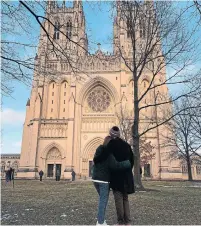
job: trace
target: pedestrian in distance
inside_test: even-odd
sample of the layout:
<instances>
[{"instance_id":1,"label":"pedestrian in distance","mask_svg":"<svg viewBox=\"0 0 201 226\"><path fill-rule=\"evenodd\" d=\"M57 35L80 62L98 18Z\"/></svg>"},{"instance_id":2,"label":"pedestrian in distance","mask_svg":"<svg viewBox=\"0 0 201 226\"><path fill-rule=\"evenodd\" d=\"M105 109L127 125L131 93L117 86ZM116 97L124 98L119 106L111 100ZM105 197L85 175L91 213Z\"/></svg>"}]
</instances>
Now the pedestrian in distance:
<instances>
[{"instance_id":1,"label":"pedestrian in distance","mask_svg":"<svg viewBox=\"0 0 201 226\"><path fill-rule=\"evenodd\" d=\"M5 171L5 180L6 184L5 182L6 186L10 181L10 169L9 169Z\"/></svg>"},{"instance_id":2,"label":"pedestrian in distance","mask_svg":"<svg viewBox=\"0 0 201 226\"><path fill-rule=\"evenodd\" d=\"M13 178L13 169L10 167L9 171L8 169L9 175L9 182L10 180L10 183Z\"/></svg>"},{"instance_id":3,"label":"pedestrian in distance","mask_svg":"<svg viewBox=\"0 0 201 226\"><path fill-rule=\"evenodd\" d=\"M60 181L60 170L58 168L56 171L56 181Z\"/></svg>"},{"instance_id":4,"label":"pedestrian in distance","mask_svg":"<svg viewBox=\"0 0 201 226\"><path fill-rule=\"evenodd\" d=\"M72 169L71 175L72 177L72 181L75 181L75 178L76 174L74 170Z\"/></svg>"},{"instance_id":5,"label":"pedestrian in distance","mask_svg":"<svg viewBox=\"0 0 201 226\"><path fill-rule=\"evenodd\" d=\"M42 181L42 176L43 178L44 173L41 169L39 173L40 181Z\"/></svg>"}]
</instances>

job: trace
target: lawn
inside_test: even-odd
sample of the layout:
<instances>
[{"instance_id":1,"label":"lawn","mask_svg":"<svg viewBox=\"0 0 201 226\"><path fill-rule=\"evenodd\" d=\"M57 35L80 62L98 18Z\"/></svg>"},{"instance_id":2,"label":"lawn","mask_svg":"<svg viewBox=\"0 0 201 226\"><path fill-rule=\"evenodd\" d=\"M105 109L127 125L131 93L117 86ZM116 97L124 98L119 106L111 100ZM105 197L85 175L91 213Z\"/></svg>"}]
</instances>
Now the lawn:
<instances>
[{"instance_id":1,"label":"lawn","mask_svg":"<svg viewBox=\"0 0 201 226\"><path fill-rule=\"evenodd\" d=\"M63 181L58 182L54 181L46 181L42 182L38 181L20 180L16 180L14 189L10 186L5 187L5 181L2 181L1 200L2 209L1 210L1 224L8 225L62 225L95 225L96 221L96 216L98 196L91 182L79 182L71 183ZM138 192L129 196L132 220L132 224L139 225L162 225L166 224L171 225L175 224L180 225L188 224L189 225L201 224L201 183L177 182L144 182L144 186L147 188L147 192ZM116 223L116 216L114 202L112 193L110 193L110 197L107 209L107 216L106 214L107 223L111 225Z\"/></svg>"}]
</instances>

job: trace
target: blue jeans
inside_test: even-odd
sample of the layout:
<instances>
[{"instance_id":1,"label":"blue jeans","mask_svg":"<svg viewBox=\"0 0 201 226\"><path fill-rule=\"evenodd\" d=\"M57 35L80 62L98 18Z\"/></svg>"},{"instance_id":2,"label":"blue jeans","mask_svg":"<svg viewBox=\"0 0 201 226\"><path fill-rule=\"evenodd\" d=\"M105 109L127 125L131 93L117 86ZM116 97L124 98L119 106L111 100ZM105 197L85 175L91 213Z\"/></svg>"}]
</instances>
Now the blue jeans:
<instances>
[{"instance_id":1,"label":"blue jeans","mask_svg":"<svg viewBox=\"0 0 201 226\"><path fill-rule=\"evenodd\" d=\"M97 219L98 217L98 222L99 224L103 224L105 219L105 213L108 201L109 195L109 183L104 183L94 182L94 185L99 195L99 201L98 210L98 214Z\"/></svg>"}]
</instances>

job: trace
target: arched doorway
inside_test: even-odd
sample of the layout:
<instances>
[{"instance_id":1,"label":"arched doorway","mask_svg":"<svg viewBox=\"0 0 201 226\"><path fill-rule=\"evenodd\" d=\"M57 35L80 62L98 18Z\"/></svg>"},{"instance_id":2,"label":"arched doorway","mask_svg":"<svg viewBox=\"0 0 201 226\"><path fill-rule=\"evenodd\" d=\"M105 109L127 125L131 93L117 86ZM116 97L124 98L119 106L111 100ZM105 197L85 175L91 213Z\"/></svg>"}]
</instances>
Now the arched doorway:
<instances>
[{"instance_id":1,"label":"arched doorway","mask_svg":"<svg viewBox=\"0 0 201 226\"><path fill-rule=\"evenodd\" d=\"M91 174L92 167L93 165L92 161L93 163L93 158L96 150L99 145L103 144L103 138L99 137L97 137L93 139L85 146L84 151L82 157L82 175L87 176L85 177L89 177L93 176Z\"/></svg>"},{"instance_id":2,"label":"arched doorway","mask_svg":"<svg viewBox=\"0 0 201 226\"><path fill-rule=\"evenodd\" d=\"M52 147L48 152L46 158L46 167L47 171L46 173L48 174L46 174L48 178L54 178L56 176L56 172L60 174L61 175L62 158L61 153L57 147Z\"/></svg>"}]
</instances>

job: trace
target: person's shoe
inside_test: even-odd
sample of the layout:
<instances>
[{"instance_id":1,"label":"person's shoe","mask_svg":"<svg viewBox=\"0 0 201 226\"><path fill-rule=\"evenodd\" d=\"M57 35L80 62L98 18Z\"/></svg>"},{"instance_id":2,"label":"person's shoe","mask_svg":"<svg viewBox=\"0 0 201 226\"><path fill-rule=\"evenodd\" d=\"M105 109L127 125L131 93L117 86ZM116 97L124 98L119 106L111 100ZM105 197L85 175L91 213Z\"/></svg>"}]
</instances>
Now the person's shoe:
<instances>
[{"instance_id":1,"label":"person's shoe","mask_svg":"<svg viewBox=\"0 0 201 226\"><path fill-rule=\"evenodd\" d=\"M125 224L125 225L130 226L131 226L131 221L130 221L126 223Z\"/></svg>"},{"instance_id":2,"label":"person's shoe","mask_svg":"<svg viewBox=\"0 0 201 226\"><path fill-rule=\"evenodd\" d=\"M97 225L107 225L106 221L105 220L103 224L99 224L97 220L96 226Z\"/></svg>"}]
</instances>

